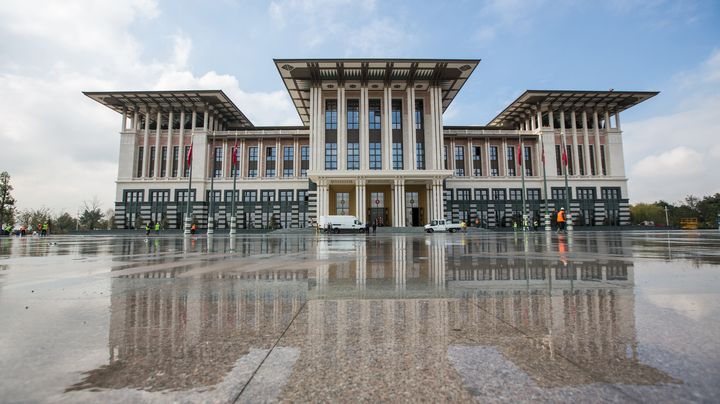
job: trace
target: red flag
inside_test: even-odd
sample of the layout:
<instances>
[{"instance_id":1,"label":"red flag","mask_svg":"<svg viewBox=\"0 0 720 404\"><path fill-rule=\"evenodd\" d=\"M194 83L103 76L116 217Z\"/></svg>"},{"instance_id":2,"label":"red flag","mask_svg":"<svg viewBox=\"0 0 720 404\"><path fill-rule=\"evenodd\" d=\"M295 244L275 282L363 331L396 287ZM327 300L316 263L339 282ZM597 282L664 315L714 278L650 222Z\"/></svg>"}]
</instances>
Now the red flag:
<instances>
[{"instance_id":1,"label":"red flag","mask_svg":"<svg viewBox=\"0 0 720 404\"><path fill-rule=\"evenodd\" d=\"M232 163L234 167L237 163L238 158L237 157L237 152L238 150L237 145L237 141L236 139L235 144L232 149Z\"/></svg>"},{"instance_id":2,"label":"red flag","mask_svg":"<svg viewBox=\"0 0 720 404\"><path fill-rule=\"evenodd\" d=\"M517 148L517 157L518 163L521 167L523 165L522 162L522 147L520 141L521 140L519 140Z\"/></svg>"},{"instance_id":3,"label":"red flag","mask_svg":"<svg viewBox=\"0 0 720 404\"><path fill-rule=\"evenodd\" d=\"M568 165L568 161L567 150L566 146L563 145L563 149L562 158L563 163L566 167Z\"/></svg>"},{"instance_id":4,"label":"red flag","mask_svg":"<svg viewBox=\"0 0 720 404\"><path fill-rule=\"evenodd\" d=\"M192 154L193 144L192 141L186 157L186 163L189 167L191 165L192 161Z\"/></svg>"},{"instance_id":5,"label":"red flag","mask_svg":"<svg viewBox=\"0 0 720 404\"><path fill-rule=\"evenodd\" d=\"M542 144L542 150L541 159L544 166L545 163L545 159L544 144Z\"/></svg>"}]
</instances>

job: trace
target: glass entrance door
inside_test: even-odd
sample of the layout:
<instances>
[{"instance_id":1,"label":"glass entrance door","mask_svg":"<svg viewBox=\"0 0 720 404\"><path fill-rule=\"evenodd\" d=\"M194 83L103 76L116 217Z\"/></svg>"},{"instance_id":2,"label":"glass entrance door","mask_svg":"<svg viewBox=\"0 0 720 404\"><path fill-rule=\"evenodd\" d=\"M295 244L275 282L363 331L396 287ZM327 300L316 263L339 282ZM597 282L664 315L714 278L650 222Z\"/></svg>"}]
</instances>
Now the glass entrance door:
<instances>
[{"instance_id":1,"label":"glass entrance door","mask_svg":"<svg viewBox=\"0 0 720 404\"><path fill-rule=\"evenodd\" d=\"M384 192L370 192L370 219L368 223L377 223L378 226L385 226L385 217L384 196Z\"/></svg>"},{"instance_id":2,"label":"glass entrance door","mask_svg":"<svg viewBox=\"0 0 720 404\"><path fill-rule=\"evenodd\" d=\"M406 192L405 198L406 204L405 226L421 226L421 211L419 205L419 192Z\"/></svg>"}]
</instances>

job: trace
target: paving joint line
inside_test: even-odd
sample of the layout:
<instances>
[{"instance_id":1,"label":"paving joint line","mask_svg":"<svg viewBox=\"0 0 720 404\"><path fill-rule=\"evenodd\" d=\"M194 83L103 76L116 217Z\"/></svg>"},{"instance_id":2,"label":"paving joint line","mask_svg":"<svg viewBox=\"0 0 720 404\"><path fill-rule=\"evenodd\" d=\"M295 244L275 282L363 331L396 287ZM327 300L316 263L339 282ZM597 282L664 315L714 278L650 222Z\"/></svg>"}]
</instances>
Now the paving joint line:
<instances>
[{"instance_id":1,"label":"paving joint line","mask_svg":"<svg viewBox=\"0 0 720 404\"><path fill-rule=\"evenodd\" d=\"M633 401L639 403L643 402L609 382L598 376L590 370L587 369L559 352L556 352L557 355L588 375L601 381L614 390ZM478 303L472 302L476 307L487 314L491 317L510 327L524 336L532 340L541 345L546 346L542 341L528 334L521 329L495 315L483 308Z\"/></svg>"},{"instance_id":2,"label":"paving joint line","mask_svg":"<svg viewBox=\"0 0 720 404\"><path fill-rule=\"evenodd\" d=\"M274 343L268 352L257 367L253 372L248 380L242 388L240 392L234 397L231 403L237 403L241 396L254 378L256 374L263 365L267 359L281 340L299 315L304 309L307 304L307 300L306 300L286 327Z\"/></svg>"}]
</instances>

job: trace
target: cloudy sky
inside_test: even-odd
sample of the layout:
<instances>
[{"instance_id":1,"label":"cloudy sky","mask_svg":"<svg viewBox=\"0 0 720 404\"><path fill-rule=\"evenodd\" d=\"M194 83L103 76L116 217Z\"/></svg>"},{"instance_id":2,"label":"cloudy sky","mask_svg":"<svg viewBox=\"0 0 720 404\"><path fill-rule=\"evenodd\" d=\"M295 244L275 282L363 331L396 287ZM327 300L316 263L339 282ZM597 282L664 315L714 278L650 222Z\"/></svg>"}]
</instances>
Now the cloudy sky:
<instances>
[{"instance_id":1,"label":"cloudy sky","mask_svg":"<svg viewBox=\"0 0 720 404\"><path fill-rule=\"evenodd\" d=\"M46 206L75 213L82 202L98 196L104 207L112 207L117 166L120 119L117 114L83 96L81 91L171 89L223 89L256 125L300 124L271 58L354 57L482 58L481 64L445 115L445 124L485 124L526 89L657 90L662 94L622 115L626 166L632 202L677 201L689 194L706 195L720 191L720 24L719 1L629 0L511 0L443 2L347 0L203 1L101 0L4 0L0 12L0 169L11 174L19 209Z\"/></svg>"}]
</instances>

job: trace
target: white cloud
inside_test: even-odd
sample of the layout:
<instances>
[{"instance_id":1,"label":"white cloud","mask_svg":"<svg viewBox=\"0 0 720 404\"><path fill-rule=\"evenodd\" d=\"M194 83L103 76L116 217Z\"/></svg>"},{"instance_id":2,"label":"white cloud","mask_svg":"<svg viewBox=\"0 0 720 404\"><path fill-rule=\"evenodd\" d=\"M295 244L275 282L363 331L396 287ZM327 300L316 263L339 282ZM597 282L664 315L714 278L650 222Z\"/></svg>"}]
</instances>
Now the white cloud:
<instances>
[{"instance_id":1,"label":"white cloud","mask_svg":"<svg viewBox=\"0 0 720 404\"><path fill-rule=\"evenodd\" d=\"M624 124L626 162L629 167L629 191L633 202L650 202L660 199L675 202L690 194L701 196L720 192L720 170L715 169L720 157L719 133L717 129L717 114L720 108L720 52L714 51L697 69L677 75L675 82L663 95L676 98L677 111L671 114Z\"/></svg>"},{"instance_id":2,"label":"white cloud","mask_svg":"<svg viewBox=\"0 0 720 404\"><path fill-rule=\"evenodd\" d=\"M81 91L157 89L222 89L255 124L299 124L299 119L286 94L282 92L254 93L243 91L235 77L214 72L195 74L189 67L193 41L180 31L170 35L164 34L164 48L174 50L163 59L144 59L142 42L131 33L131 25L158 17L161 12L154 0L105 1L81 0L24 2L12 0L0 7L0 69L0 110L4 111L0 124L0 142L2 153L2 169L10 172L18 207L22 209L46 206L56 210L65 209L72 212L86 200L98 195L105 208L114 203L120 119L117 114L84 96Z\"/></svg>"}]
</instances>

